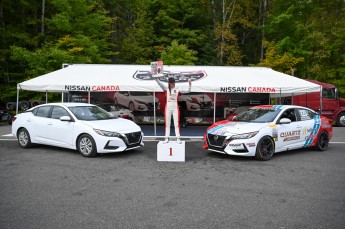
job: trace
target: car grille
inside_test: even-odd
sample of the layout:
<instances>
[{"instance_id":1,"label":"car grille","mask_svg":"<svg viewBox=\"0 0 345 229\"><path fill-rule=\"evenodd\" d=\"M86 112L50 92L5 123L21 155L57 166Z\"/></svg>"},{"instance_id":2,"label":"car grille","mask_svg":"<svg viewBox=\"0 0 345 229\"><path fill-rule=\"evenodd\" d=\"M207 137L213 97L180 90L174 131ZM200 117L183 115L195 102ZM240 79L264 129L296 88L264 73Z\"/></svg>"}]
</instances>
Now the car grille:
<instances>
[{"instance_id":1,"label":"car grille","mask_svg":"<svg viewBox=\"0 0 345 229\"><path fill-rule=\"evenodd\" d=\"M201 102L201 107L204 109L210 109L212 107L212 103L210 102Z\"/></svg>"},{"instance_id":2,"label":"car grille","mask_svg":"<svg viewBox=\"0 0 345 229\"><path fill-rule=\"evenodd\" d=\"M145 104L147 105L148 109L153 110L154 108L154 103L152 102L150 103ZM155 108L158 109L159 107L158 106L158 102L155 103Z\"/></svg>"},{"instance_id":3,"label":"car grille","mask_svg":"<svg viewBox=\"0 0 345 229\"><path fill-rule=\"evenodd\" d=\"M142 135L141 136L141 132L132 132L134 133L129 133L125 134L125 135L127 139L127 143L130 145L138 143L140 143Z\"/></svg>"},{"instance_id":4,"label":"car grille","mask_svg":"<svg viewBox=\"0 0 345 229\"><path fill-rule=\"evenodd\" d=\"M215 135L213 134L208 134L207 137L208 141L210 146L219 148L223 148L224 147L224 143L225 143L226 136Z\"/></svg>"}]
</instances>

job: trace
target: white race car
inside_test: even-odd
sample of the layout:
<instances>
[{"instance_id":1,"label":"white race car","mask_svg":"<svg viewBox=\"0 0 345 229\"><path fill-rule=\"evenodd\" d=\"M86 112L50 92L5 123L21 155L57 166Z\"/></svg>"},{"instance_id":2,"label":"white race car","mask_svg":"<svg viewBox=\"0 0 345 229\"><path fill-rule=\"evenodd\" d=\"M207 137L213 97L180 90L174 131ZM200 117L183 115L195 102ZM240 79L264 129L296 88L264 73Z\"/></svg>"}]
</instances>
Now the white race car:
<instances>
[{"instance_id":1,"label":"white race car","mask_svg":"<svg viewBox=\"0 0 345 229\"><path fill-rule=\"evenodd\" d=\"M99 153L107 153L118 152L137 148L143 145L143 134L140 127L132 121L120 118L114 118L114 116L97 106L83 103L52 103L37 106L28 110L24 113L16 115L13 119L12 130L12 134L18 138L19 145L24 148L28 148L34 143L56 146L77 150L85 157L92 157Z\"/></svg>"},{"instance_id":2,"label":"white race car","mask_svg":"<svg viewBox=\"0 0 345 229\"><path fill-rule=\"evenodd\" d=\"M226 120L215 123L208 128L204 136L204 148L213 151L225 154L244 156L255 156L256 159L263 160L268 160L272 157L274 153L300 148L312 146L322 151L327 149L329 141L332 136L332 127L331 120L320 115L314 111L306 107L287 105L265 105L252 107L236 116L232 121Z\"/></svg>"},{"instance_id":3,"label":"white race car","mask_svg":"<svg viewBox=\"0 0 345 229\"><path fill-rule=\"evenodd\" d=\"M134 121L134 116L132 112L130 110L119 106L111 103L104 103L100 104L97 104L97 106L101 107L101 108L110 113L115 117L127 119Z\"/></svg>"},{"instance_id":4,"label":"white race car","mask_svg":"<svg viewBox=\"0 0 345 229\"><path fill-rule=\"evenodd\" d=\"M186 94L183 94L178 97L178 102L181 103L185 103L187 111L192 111L209 110L213 109L213 103L209 96L207 94L195 93L190 93Z\"/></svg>"}]
</instances>

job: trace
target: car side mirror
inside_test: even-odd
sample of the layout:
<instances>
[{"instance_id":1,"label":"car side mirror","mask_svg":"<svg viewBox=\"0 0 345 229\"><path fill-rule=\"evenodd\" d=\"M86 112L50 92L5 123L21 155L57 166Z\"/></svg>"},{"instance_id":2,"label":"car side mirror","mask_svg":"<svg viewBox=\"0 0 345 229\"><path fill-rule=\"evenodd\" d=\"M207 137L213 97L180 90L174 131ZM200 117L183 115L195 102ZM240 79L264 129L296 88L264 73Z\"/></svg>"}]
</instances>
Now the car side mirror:
<instances>
[{"instance_id":1,"label":"car side mirror","mask_svg":"<svg viewBox=\"0 0 345 229\"><path fill-rule=\"evenodd\" d=\"M67 122L71 121L71 120L70 116L61 116L60 119L60 121L69 121Z\"/></svg>"},{"instance_id":2,"label":"car side mirror","mask_svg":"<svg viewBox=\"0 0 345 229\"><path fill-rule=\"evenodd\" d=\"M291 122L291 120L287 118L283 118L278 122L281 124L290 124Z\"/></svg>"}]
</instances>

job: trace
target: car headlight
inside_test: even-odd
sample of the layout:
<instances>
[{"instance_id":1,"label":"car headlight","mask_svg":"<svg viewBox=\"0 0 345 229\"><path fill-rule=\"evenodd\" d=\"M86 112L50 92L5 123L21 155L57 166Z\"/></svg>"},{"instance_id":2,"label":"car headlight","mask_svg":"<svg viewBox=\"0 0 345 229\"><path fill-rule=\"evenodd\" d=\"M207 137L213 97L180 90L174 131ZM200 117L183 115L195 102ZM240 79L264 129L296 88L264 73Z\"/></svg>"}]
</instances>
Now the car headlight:
<instances>
[{"instance_id":1,"label":"car headlight","mask_svg":"<svg viewBox=\"0 0 345 229\"><path fill-rule=\"evenodd\" d=\"M100 135L108 137L121 137L121 134L120 134L116 132L105 131L103 130L94 129L95 132Z\"/></svg>"},{"instance_id":2,"label":"car headlight","mask_svg":"<svg viewBox=\"0 0 345 229\"><path fill-rule=\"evenodd\" d=\"M258 134L258 131L256 132L252 132L243 134L235 135L230 137L231 140L240 139L248 139L253 137L256 136L257 132Z\"/></svg>"},{"instance_id":3,"label":"car headlight","mask_svg":"<svg viewBox=\"0 0 345 229\"><path fill-rule=\"evenodd\" d=\"M145 102L138 100L133 100L136 102L140 104L147 104Z\"/></svg>"}]
</instances>

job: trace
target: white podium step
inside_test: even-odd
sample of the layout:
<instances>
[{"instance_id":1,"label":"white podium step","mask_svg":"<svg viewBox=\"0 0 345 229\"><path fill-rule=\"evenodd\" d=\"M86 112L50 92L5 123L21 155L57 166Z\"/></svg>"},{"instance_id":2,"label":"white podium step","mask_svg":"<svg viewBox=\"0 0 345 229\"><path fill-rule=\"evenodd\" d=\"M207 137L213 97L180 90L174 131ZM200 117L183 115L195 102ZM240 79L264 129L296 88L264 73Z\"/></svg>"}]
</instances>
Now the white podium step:
<instances>
[{"instance_id":1,"label":"white podium step","mask_svg":"<svg viewBox=\"0 0 345 229\"><path fill-rule=\"evenodd\" d=\"M185 160L185 143L183 140L180 144L175 141L168 141L170 142L164 144L163 141L159 141L158 145L157 146L157 161L161 161L180 162L184 162Z\"/></svg>"}]
</instances>

